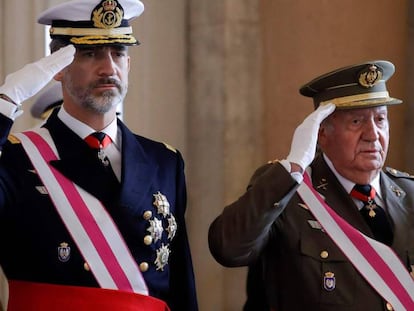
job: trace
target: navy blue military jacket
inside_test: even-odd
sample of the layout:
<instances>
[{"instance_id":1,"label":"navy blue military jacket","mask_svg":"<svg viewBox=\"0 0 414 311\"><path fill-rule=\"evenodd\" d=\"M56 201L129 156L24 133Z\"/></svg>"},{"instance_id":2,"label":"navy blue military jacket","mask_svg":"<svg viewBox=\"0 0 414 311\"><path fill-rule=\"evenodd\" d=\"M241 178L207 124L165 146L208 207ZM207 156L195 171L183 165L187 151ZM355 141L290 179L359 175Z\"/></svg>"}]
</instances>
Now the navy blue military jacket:
<instances>
[{"instance_id":1,"label":"navy blue military jacket","mask_svg":"<svg viewBox=\"0 0 414 311\"><path fill-rule=\"evenodd\" d=\"M197 310L194 276L185 223L186 190L183 159L179 152L165 145L131 133L123 123L118 120L118 126L122 134L122 175L120 183L113 173L103 170L95 154L84 141L60 121L55 111L44 125L49 131L56 145L60 159L49 163L75 183L99 199L112 217L142 272L151 295L166 301L172 310ZM49 196L20 143L7 137L12 124L10 120L0 115L0 143L3 147L0 162L0 263L9 279L15 279L58 284L99 287L75 243L54 207ZM156 194L163 194L170 204L170 215L162 215L156 205ZM151 234L154 218L161 221L163 229L160 239L153 238ZM174 228L170 226L171 214L175 219L177 226L173 239L169 234ZM166 251L169 251L168 262L164 263Z\"/></svg>"}]
</instances>

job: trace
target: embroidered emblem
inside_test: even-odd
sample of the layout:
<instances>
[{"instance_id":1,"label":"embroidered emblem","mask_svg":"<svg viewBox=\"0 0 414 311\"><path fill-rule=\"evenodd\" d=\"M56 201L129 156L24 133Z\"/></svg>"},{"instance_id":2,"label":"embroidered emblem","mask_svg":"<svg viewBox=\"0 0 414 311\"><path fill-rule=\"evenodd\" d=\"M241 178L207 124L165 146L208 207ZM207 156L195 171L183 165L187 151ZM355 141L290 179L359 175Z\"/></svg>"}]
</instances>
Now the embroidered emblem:
<instances>
[{"instance_id":1,"label":"embroidered emblem","mask_svg":"<svg viewBox=\"0 0 414 311\"><path fill-rule=\"evenodd\" d=\"M366 88L371 88L381 80L383 75L381 69L374 65L370 65L369 67L364 70L360 73L358 81L360 85Z\"/></svg>"},{"instance_id":2,"label":"embroidered emblem","mask_svg":"<svg viewBox=\"0 0 414 311\"><path fill-rule=\"evenodd\" d=\"M177 229L177 225L174 215L173 217L172 213L168 219L168 224L169 224L166 230L168 233L168 239L171 240L173 239L176 233Z\"/></svg>"},{"instance_id":3,"label":"embroidered emblem","mask_svg":"<svg viewBox=\"0 0 414 311\"><path fill-rule=\"evenodd\" d=\"M392 185L391 184L390 189L398 196L396 197L400 197L403 193L404 195L404 191Z\"/></svg>"},{"instance_id":4,"label":"embroidered emblem","mask_svg":"<svg viewBox=\"0 0 414 311\"><path fill-rule=\"evenodd\" d=\"M58 248L58 257L59 261L63 262L67 262L70 258L70 255L71 249L66 242L62 242Z\"/></svg>"},{"instance_id":5,"label":"embroidered emblem","mask_svg":"<svg viewBox=\"0 0 414 311\"><path fill-rule=\"evenodd\" d=\"M124 12L122 7L117 1L111 0L105 0L96 6L93 12L91 17L95 27L98 28L102 28L106 29L119 27L121 24Z\"/></svg>"},{"instance_id":6,"label":"embroidered emblem","mask_svg":"<svg viewBox=\"0 0 414 311\"><path fill-rule=\"evenodd\" d=\"M157 256L155 261L153 262L155 263L157 267L156 270L161 270L162 272L164 268L168 263L168 262L170 251L168 245L166 245L162 244L162 245L156 252Z\"/></svg>"},{"instance_id":7,"label":"embroidered emblem","mask_svg":"<svg viewBox=\"0 0 414 311\"><path fill-rule=\"evenodd\" d=\"M324 276L324 289L327 291L332 291L335 289L336 285L336 281L334 273L330 272L326 272Z\"/></svg>"},{"instance_id":8,"label":"embroidered emblem","mask_svg":"<svg viewBox=\"0 0 414 311\"><path fill-rule=\"evenodd\" d=\"M162 214L165 217L169 215L170 213L170 205L165 195L164 195L158 191L157 193L153 194L154 198L154 202L153 203L157 208L157 210L158 214Z\"/></svg>"},{"instance_id":9,"label":"embroidered emblem","mask_svg":"<svg viewBox=\"0 0 414 311\"><path fill-rule=\"evenodd\" d=\"M150 224L150 227L146 230L151 233L152 239L153 237L154 242L156 242L161 239L162 235L164 229L163 229L161 220L160 220L155 217L154 218L153 220L149 220Z\"/></svg>"},{"instance_id":10,"label":"embroidered emblem","mask_svg":"<svg viewBox=\"0 0 414 311\"><path fill-rule=\"evenodd\" d=\"M323 178L320 182L319 180L319 185L315 187L317 188L315 189L320 189L327 190L326 186L329 184L327 183L325 178Z\"/></svg>"}]
</instances>

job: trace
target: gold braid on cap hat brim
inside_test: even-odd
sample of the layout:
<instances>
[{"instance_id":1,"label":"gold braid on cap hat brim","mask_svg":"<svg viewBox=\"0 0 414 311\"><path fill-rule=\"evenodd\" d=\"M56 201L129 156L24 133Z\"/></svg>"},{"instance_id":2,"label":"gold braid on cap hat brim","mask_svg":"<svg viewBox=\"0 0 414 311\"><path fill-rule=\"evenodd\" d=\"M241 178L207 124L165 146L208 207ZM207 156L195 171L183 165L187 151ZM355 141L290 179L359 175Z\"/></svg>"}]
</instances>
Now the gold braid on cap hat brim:
<instances>
[{"instance_id":1,"label":"gold braid on cap hat brim","mask_svg":"<svg viewBox=\"0 0 414 311\"><path fill-rule=\"evenodd\" d=\"M356 95L341 97L331 99L326 101L323 101L318 104L323 106L332 103L337 107L346 107L361 106L361 102L368 101L371 103L381 103L386 102L392 100L389 96L389 94L386 90L382 92L375 92Z\"/></svg>"},{"instance_id":2,"label":"gold braid on cap hat brim","mask_svg":"<svg viewBox=\"0 0 414 311\"><path fill-rule=\"evenodd\" d=\"M76 45L85 45L106 44L114 43L127 44L135 44L139 42L132 36L130 35L120 35L118 36L90 36L78 37L74 37L70 39L70 42Z\"/></svg>"}]
</instances>

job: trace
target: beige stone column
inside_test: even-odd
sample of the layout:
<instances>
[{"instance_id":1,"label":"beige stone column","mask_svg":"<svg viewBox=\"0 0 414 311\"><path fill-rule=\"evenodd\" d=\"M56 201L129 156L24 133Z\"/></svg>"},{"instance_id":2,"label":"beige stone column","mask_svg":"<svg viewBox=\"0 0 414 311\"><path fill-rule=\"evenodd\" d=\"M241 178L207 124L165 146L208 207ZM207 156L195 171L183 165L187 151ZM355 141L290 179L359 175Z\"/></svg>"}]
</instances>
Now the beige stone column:
<instances>
[{"instance_id":1,"label":"beige stone column","mask_svg":"<svg viewBox=\"0 0 414 311\"><path fill-rule=\"evenodd\" d=\"M261 51L260 34L260 24L258 12L258 1L191 0L189 4L190 8L189 40L188 139L188 148L187 167L189 206L188 221L197 281L200 310L241 310L245 291L245 269L226 269L217 264L210 254L207 242L208 226L221 211L225 205L236 199L244 191L253 169L263 160L262 152L261 67L260 55Z\"/></svg>"}]
</instances>

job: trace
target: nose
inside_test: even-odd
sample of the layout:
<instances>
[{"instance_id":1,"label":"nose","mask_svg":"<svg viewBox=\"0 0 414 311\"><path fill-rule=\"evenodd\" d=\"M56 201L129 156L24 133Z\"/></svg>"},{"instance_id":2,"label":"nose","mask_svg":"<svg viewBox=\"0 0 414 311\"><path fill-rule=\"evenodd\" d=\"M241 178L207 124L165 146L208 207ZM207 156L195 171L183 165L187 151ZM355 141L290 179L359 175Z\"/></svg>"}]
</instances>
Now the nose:
<instances>
[{"instance_id":1,"label":"nose","mask_svg":"<svg viewBox=\"0 0 414 311\"><path fill-rule=\"evenodd\" d=\"M376 124L374 119L370 118L372 119L367 120L364 125L362 138L365 140L370 141L375 141L379 139L379 130L377 124Z\"/></svg>"},{"instance_id":2,"label":"nose","mask_svg":"<svg viewBox=\"0 0 414 311\"><path fill-rule=\"evenodd\" d=\"M99 69L98 74L101 76L111 76L115 75L116 71L116 63L115 63L111 53L107 52L109 53L102 53L102 54L99 60Z\"/></svg>"}]
</instances>

